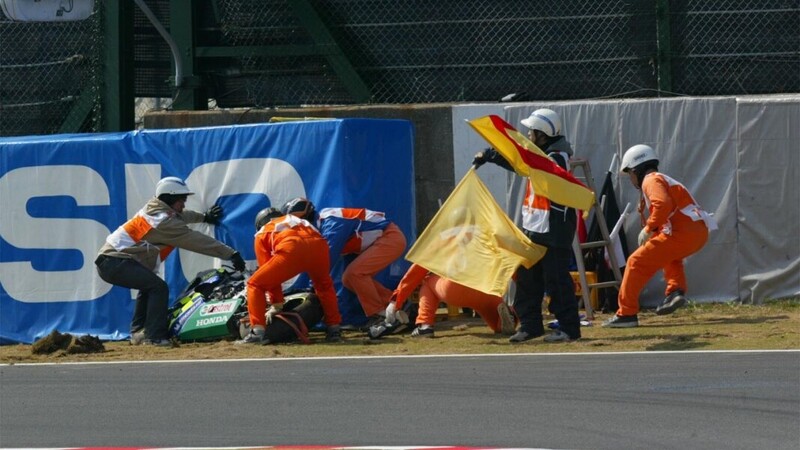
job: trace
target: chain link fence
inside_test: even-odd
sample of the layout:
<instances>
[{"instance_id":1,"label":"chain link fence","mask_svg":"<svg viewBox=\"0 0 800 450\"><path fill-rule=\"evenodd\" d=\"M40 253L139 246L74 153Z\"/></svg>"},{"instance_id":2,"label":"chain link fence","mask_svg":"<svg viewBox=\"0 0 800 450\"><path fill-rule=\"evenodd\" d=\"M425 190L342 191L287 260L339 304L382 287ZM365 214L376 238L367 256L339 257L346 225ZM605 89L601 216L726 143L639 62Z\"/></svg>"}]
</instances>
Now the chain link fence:
<instances>
[{"instance_id":1,"label":"chain link fence","mask_svg":"<svg viewBox=\"0 0 800 450\"><path fill-rule=\"evenodd\" d=\"M505 2L485 0L452 0L389 2L377 0L308 0L322 24L315 29L290 0L199 0L198 45L213 47L243 47L297 49L319 44L319 29L329 32L346 62L355 70L356 78L342 77L333 59L316 53L253 52L244 56L199 60L196 65L212 107L265 107L359 103L352 85L364 86L371 103L407 104L413 103L550 100L671 96L736 95L800 92L800 0L569 0ZM0 135L45 134L62 130L81 96L93 96L91 119L82 125L81 131L99 131L102 113L98 93L103 77L100 57L102 38L101 14L95 14L88 21L63 23L13 23L0 15ZM139 10L135 11L134 88L137 97L154 98L156 108L169 108L176 93L168 78L173 75L169 48ZM164 26L169 27L169 0L146 0ZM137 102L137 115L147 112L149 102ZM659 16L658 9L666 7L669 14ZM669 32L658 32L666 24Z\"/></svg>"},{"instance_id":2,"label":"chain link fence","mask_svg":"<svg viewBox=\"0 0 800 450\"><path fill-rule=\"evenodd\" d=\"M89 131L99 131L99 113L100 109L98 90L102 76L102 68L99 59L101 53L102 31L99 14L95 13L87 20L63 22L13 22L0 11L0 136L14 136L58 133L66 129ZM83 111L92 111L87 115L74 112L79 108Z\"/></svg>"},{"instance_id":3,"label":"chain link fence","mask_svg":"<svg viewBox=\"0 0 800 450\"><path fill-rule=\"evenodd\" d=\"M625 1L564 0L551 2L440 1L434 2L401 2L322 0L311 2L369 89L374 103L416 103L517 100L550 100L679 95L722 95L800 92L800 0L665 1L671 41L666 53L671 67L671 86L663 90L658 80L659 49L657 0ZM353 103L352 98L323 57L251 57L242 59L242 76L234 82L238 92L228 99L220 97L220 104L269 106ZM310 44L314 41L283 1L220 0L221 28L228 45Z\"/></svg>"},{"instance_id":4,"label":"chain link fence","mask_svg":"<svg viewBox=\"0 0 800 450\"><path fill-rule=\"evenodd\" d=\"M800 0L679 0L670 2L672 43L670 57L672 63L673 90L683 94L696 96L713 95L734 95L800 92Z\"/></svg>"},{"instance_id":5,"label":"chain link fence","mask_svg":"<svg viewBox=\"0 0 800 450\"><path fill-rule=\"evenodd\" d=\"M650 18L626 1L495 2L479 1L396 2L387 7L387 2L331 0L312 3L370 91L373 103L424 103L470 101L497 101L510 94L517 94L515 99L559 99L595 97L633 90L632 85L654 86L655 80L646 60L656 44L643 30L630 29L634 20L653 21L654 8ZM254 57L241 60L246 97L236 100L261 106L351 103L351 97L322 56L304 57ZM241 0L220 1L222 31L229 45L312 44L312 40L285 2L264 2Z\"/></svg>"}]
</instances>

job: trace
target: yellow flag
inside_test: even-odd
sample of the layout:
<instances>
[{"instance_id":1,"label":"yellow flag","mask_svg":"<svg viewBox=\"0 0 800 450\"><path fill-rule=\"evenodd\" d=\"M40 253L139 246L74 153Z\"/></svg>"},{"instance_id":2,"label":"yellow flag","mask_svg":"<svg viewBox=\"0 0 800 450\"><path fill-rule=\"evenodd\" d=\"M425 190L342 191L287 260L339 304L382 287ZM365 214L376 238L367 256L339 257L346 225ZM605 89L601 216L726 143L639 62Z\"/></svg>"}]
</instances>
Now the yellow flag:
<instances>
[{"instance_id":1,"label":"yellow flag","mask_svg":"<svg viewBox=\"0 0 800 450\"><path fill-rule=\"evenodd\" d=\"M546 251L545 247L532 243L515 225L497 203L473 169L470 169L451 194L408 252L405 258L443 277L488 294L503 295L513 274L519 265L530 267L541 259Z\"/></svg>"},{"instance_id":2,"label":"yellow flag","mask_svg":"<svg viewBox=\"0 0 800 450\"><path fill-rule=\"evenodd\" d=\"M498 116L491 115L468 121L470 125L505 158L519 175L529 177L535 193L563 205L587 211L591 208L595 201L594 193L570 173L559 166L531 141Z\"/></svg>"}]
</instances>

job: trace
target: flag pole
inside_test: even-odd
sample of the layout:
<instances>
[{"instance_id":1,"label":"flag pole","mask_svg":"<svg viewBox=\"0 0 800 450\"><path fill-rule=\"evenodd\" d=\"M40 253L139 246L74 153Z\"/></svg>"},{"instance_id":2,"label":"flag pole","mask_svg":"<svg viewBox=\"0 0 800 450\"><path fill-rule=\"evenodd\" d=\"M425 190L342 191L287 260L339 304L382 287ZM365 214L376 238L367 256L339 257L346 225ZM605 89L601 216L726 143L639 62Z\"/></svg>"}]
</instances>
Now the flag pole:
<instances>
[{"instance_id":1,"label":"flag pole","mask_svg":"<svg viewBox=\"0 0 800 450\"><path fill-rule=\"evenodd\" d=\"M628 203L621 214L619 219L609 234L609 239L613 246L617 266L622 269L626 264L626 259L620 243L619 234L630 211L630 203ZM604 256L610 267L611 264L607 247L604 252Z\"/></svg>"},{"instance_id":2,"label":"flag pole","mask_svg":"<svg viewBox=\"0 0 800 450\"><path fill-rule=\"evenodd\" d=\"M618 220L609 234L610 239L612 240L616 239L626 219L630 212L631 204L627 203L625 207Z\"/></svg>"},{"instance_id":3,"label":"flag pole","mask_svg":"<svg viewBox=\"0 0 800 450\"><path fill-rule=\"evenodd\" d=\"M614 173L614 168L617 162L617 153L615 152L612 157L611 163L609 167L608 172Z\"/></svg>"}]
</instances>

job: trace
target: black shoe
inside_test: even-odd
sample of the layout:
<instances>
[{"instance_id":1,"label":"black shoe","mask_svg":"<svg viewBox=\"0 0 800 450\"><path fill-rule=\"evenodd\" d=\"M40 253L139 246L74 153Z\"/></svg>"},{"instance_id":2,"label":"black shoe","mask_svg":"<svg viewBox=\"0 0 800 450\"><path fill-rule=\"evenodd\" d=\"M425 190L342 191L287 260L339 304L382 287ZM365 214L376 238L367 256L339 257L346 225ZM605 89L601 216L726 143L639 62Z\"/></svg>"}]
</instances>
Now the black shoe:
<instances>
[{"instance_id":1,"label":"black shoe","mask_svg":"<svg viewBox=\"0 0 800 450\"><path fill-rule=\"evenodd\" d=\"M340 327L337 325L332 325L327 327L326 334L326 339L325 337L326 342L341 342L341 336Z\"/></svg>"},{"instance_id":2,"label":"black shoe","mask_svg":"<svg viewBox=\"0 0 800 450\"><path fill-rule=\"evenodd\" d=\"M626 316L616 315L611 318L603 322L601 326L611 328L627 328L638 327L638 315Z\"/></svg>"},{"instance_id":3,"label":"black shoe","mask_svg":"<svg viewBox=\"0 0 800 450\"><path fill-rule=\"evenodd\" d=\"M426 328L416 327L412 332L410 336L416 338L433 338L435 333L433 328Z\"/></svg>"},{"instance_id":4,"label":"black shoe","mask_svg":"<svg viewBox=\"0 0 800 450\"><path fill-rule=\"evenodd\" d=\"M380 324L380 323L384 322L385 318L384 316L376 314L368 317L366 322L360 326L356 327L357 331L362 331L367 332L373 327Z\"/></svg>"},{"instance_id":5,"label":"black shoe","mask_svg":"<svg viewBox=\"0 0 800 450\"><path fill-rule=\"evenodd\" d=\"M367 332L368 337L371 339L378 339L384 336L392 334L397 333L407 328L407 324L404 324L398 321L392 322L391 323L384 321L379 323L371 326Z\"/></svg>"},{"instance_id":6,"label":"black shoe","mask_svg":"<svg viewBox=\"0 0 800 450\"><path fill-rule=\"evenodd\" d=\"M682 290L678 289L670 293L657 308L655 312L658 315L665 315L670 314L687 303L687 301Z\"/></svg>"},{"instance_id":7,"label":"black shoe","mask_svg":"<svg viewBox=\"0 0 800 450\"><path fill-rule=\"evenodd\" d=\"M509 342L516 343L522 342L534 339L543 336L544 332L535 333L522 330L519 330L509 338Z\"/></svg>"}]
</instances>

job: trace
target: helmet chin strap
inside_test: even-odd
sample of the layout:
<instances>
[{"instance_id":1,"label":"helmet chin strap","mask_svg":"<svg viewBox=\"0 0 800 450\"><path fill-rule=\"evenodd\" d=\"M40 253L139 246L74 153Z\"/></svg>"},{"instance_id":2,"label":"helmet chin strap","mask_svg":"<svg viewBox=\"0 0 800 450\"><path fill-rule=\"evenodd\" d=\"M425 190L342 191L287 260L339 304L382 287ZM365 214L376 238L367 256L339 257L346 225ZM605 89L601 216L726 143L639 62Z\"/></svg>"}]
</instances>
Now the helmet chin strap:
<instances>
[{"instance_id":1,"label":"helmet chin strap","mask_svg":"<svg viewBox=\"0 0 800 450\"><path fill-rule=\"evenodd\" d=\"M643 180L647 172L647 170L642 168L637 169L635 168L631 170L634 172L634 173L636 177L638 185L638 189L641 190L642 186Z\"/></svg>"},{"instance_id":2,"label":"helmet chin strap","mask_svg":"<svg viewBox=\"0 0 800 450\"><path fill-rule=\"evenodd\" d=\"M539 149L546 153L548 153L547 149L548 149L555 140L557 140L557 137L552 137L548 136L543 132L540 130L534 130L540 133L545 137L541 140L544 141L541 145L536 141L540 141L538 139L534 139L534 143L539 147Z\"/></svg>"},{"instance_id":3,"label":"helmet chin strap","mask_svg":"<svg viewBox=\"0 0 800 450\"><path fill-rule=\"evenodd\" d=\"M654 172L658 171L658 164L652 164L649 160L636 167L630 170L635 174L639 187L640 191L645 177L648 173L652 171Z\"/></svg>"}]
</instances>

